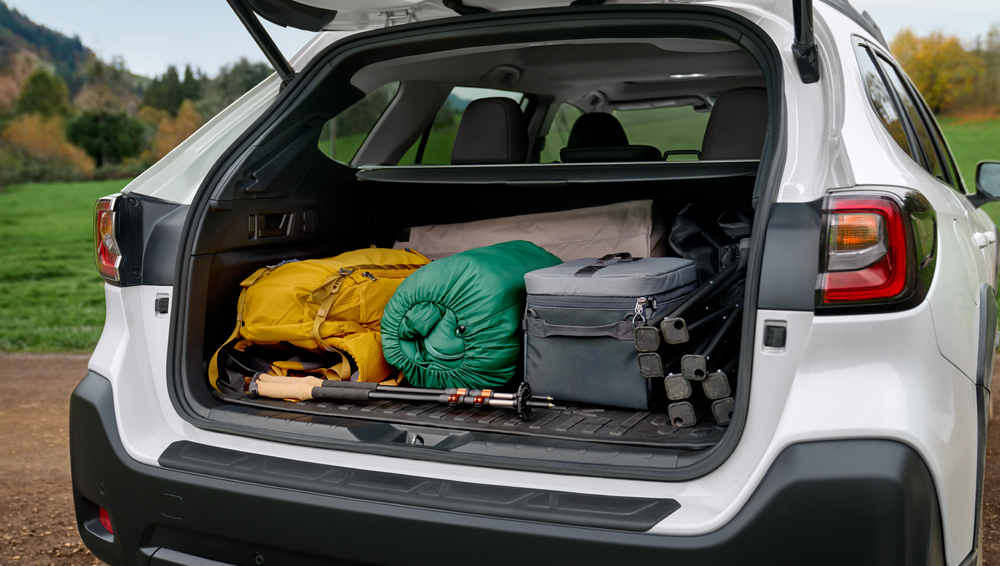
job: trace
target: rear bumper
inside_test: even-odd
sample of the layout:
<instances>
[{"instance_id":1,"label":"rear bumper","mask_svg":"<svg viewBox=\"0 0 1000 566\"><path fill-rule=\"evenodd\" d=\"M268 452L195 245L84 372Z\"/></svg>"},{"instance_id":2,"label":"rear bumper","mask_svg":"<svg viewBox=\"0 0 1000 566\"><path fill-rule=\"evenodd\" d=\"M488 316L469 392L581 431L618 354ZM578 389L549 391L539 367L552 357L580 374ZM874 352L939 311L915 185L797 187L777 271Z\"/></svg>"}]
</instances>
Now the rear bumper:
<instances>
[{"instance_id":1,"label":"rear bumper","mask_svg":"<svg viewBox=\"0 0 1000 566\"><path fill-rule=\"evenodd\" d=\"M253 483L220 460L214 473L211 458L203 458L199 469L182 470L138 464L127 455L118 435L110 382L92 372L80 383L71 400L70 427L74 500L81 535L89 550L110 564L209 564L205 559L231 564L318 564L322 563L421 564L475 563L480 564L634 563L711 564L944 564L940 518L932 477L918 454L902 443L885 440L847 440L804 443L791 446L780 454L744 508L722 529L702 536L676 537L487 516L294 489L296 472L289 470L283 483L278 472ZM109 510L115 535L105 532L96 517L97 505Z\"/></svg>"}]
</instances>

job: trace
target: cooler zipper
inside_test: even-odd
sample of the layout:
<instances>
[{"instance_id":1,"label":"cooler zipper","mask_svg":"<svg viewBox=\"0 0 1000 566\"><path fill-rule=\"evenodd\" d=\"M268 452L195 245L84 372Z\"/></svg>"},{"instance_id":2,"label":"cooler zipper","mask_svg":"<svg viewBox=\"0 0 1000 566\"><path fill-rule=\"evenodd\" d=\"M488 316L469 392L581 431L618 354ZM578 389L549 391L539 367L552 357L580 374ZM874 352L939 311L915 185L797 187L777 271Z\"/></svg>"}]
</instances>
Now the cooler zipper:
<instances>
[{"instance_id":1,"label":"cooler zipper","mask_svg":"<svg viewBox=\"0 0 1000 566\"><path fill-rule=\"evenodd\" d=\"M528 297L527 303L529 306L552 307L585 308L596 309L619 310L640 314L649 319L656 306L656 298L651 296L634 298L563 296L537 295Z\"/></svg>"}]
</instances>

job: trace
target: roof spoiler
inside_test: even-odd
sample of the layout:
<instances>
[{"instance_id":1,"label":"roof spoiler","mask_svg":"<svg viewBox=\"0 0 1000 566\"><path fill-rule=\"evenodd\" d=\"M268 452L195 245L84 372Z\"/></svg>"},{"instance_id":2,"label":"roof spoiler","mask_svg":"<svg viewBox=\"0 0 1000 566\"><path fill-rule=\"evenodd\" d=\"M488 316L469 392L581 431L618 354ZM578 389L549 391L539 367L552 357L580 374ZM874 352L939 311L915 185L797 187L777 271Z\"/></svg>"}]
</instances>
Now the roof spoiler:
<instances>
[{"instance_id":1,"label":"roof spoiler","mask_svg":"<svg viewBox=\"0 0 1000 566\"><path fill-rule=\"evenodd\" d=\"M807 84L817 82L820 77L818 51L815 41L813 23L813 5L812 0L793 0L794 39L792 49L802 81Z\"/></svg>"},{"instance_id":2,"label":"roof spoiler","mask_svg":"<svg viewBox=\"0 0 1000 566\"><path fill-rule=\"evenodd\" d=\"M282 90L295 76L295 71L280 51L251 8L247 5L246 0L228 0L229 4L267 58L281 79L282 83Z\"/></svg>"}]
</instances>

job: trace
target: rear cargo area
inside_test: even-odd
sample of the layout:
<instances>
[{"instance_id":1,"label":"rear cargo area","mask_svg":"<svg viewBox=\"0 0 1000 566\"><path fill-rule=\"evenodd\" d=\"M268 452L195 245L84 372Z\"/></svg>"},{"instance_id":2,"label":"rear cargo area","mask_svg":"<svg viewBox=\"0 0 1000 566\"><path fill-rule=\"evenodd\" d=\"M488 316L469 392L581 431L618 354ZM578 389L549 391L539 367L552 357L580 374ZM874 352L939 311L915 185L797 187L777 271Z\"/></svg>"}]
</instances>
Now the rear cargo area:
<instances>
[{"instance_id":1,"label":"rear cargo area","mask_svg":"<svg viewBox=\"0 0 1000 566\"><path fill-rule=\"evenodd\" d=\"M706 449L716 445L727 430L712 415L700 382L693 382L688 400L700 410L696 425L677 427L667 410L670 399L649 410L631 410L610 406L567 403L555 399L553 408L535 408L527 421L506 409L398 401L342 402L325 400L291 401L228 395L206 388L204 370L191 375L190 390L199 392L210 408L208 418L229 422L244 422L251 416L263 417L262 423L277 430L322 430L322 436L393 445L408 444L449 451L534 458L534 449L551 458L555 449L572 460L623 462L634 457L650 467L663 466L663 457L675 463L679 454ZM320 230L331 233L331 239L318 245L237 249L196 256L196 279L204 282L204 334L198 342L192 342L189 352L200 357L202 369L232 330L240 281L259 267L293 259L332 256L348 250L372 246L392 247L408 227L430 224L446 224L533 213L561 211L633 200L652 199L664 225L671 226L683 207L692 203L714 218L726 210L737 210L752 219L751 199L755 178L751 172L718 178L710 176L711 164L703 164L708 178L634 183L593 183L555 187L466 186L414 184L357 180L352 188L339 187L343 197L317 203L318 218L335 218L342 207L365 210L369 221L361 231L355 226L319 221ZM691 351L695 342L678 346L664 360L667 374L680 374L680 356ZM286 208L295 209L296 196L293 192L285 201ZM512 390L524 375L520 367L517 376L506 390ZM735 392L737 376L731 369L731 390ZM248 202L247 207L260 215L263 210ZM661 377L656 387L664 388Z\"/></svg>"},{"instance_id":2,"label":"rear cargo area","mask_svg":"<svg viewBox=\"0 0 1000 566\"><path fill-rule=\"evenodd\" d=\"M298 444L490 466L644 478L696 463L724 440L747 389L749 363L741 350L752 338L744 332L747 267L759 176L770 165L763 160L769 109L760 64L739 48L690 23L689 38L642 40L509 45L411 56L395 60L338 63L350 72L330 71L268 128L263 138L234 152L206 186L190 235L184 276L175 383L197 426ZM283 399L258 395L250 372L244 374L249 389L213 388L208 381L214 354L232 338L240 304L241 283L260 269L372 248L421 249L429 232L438 248L427 252L439 263L480 241L455 225L491 220L502 242L553 237L511 218L556 213L637 202L649 203L657 240L644 250L611 248L612 264L648 257L675 258L696 274L670 303L690 307L679 322L657 308L654 293L628 298L632 328L655 318L642 342L628 329L620 373L616 361L588 363L585 343L569 372L545 367L554 354L526 363L522 350L511 377L492 389L500 400L516 397L526 376L536 390L529 416L497 403L372 397L365 401L327 398ZM721 78L673 82L657 66L673 60L728 69ZM620 374L649 394L613 398L600 391ZM584 246L610 223L605 222L577 236L555 233L569 247ZM537 316L548 307L537 298L519 307L517 318ZM383 390L420 384L395 370ZM545 390L562 377L581 386L558 384L564 399ZM548 322L556 335L571 336L556 317ZM596 264L576 274L588 276L605 266ZM513 337L523 345L528 321ZM571 61L572 65L555 74L543 74ZM587 135L576 125L591 121ZM546 347L557 352L561 337ZM531 376L542 368L546 379Z\"/></svg>"}]
</instances>

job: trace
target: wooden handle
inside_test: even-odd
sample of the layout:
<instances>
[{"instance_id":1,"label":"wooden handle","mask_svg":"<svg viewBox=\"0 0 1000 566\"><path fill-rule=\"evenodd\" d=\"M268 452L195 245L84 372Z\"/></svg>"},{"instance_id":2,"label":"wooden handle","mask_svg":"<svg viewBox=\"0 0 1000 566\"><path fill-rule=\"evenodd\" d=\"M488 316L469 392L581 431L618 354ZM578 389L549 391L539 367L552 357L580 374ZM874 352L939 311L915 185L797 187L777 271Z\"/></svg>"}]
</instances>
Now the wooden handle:
<instances>
[{"instance_id":1,"label":"wooden handle","mask_svg":"<svg viewBox=\"0 0 1000 566\"><path fill-rule=\"evenodd\" d=\"M286 376L282 376L267 374L260 374L258 377L258 383L281 384L291 384L296 385L301 384L305 384L311 387L321 387L326 380L320 378L309 376L302 377Z\"/></svg>"},{"instance_id":2,"label":"wooden handle","mask_svg":"<svg viewBox=\"0 0 1000 566\"><path fill-rule=\"evenodd\" d=\"M259 396L280 399L293 399L308 400L313 399L312 393L313 387L305 383L296 384L284 383L276 383L262 382L258 379L257 389Z\"/></svg>"}]
</instances>

